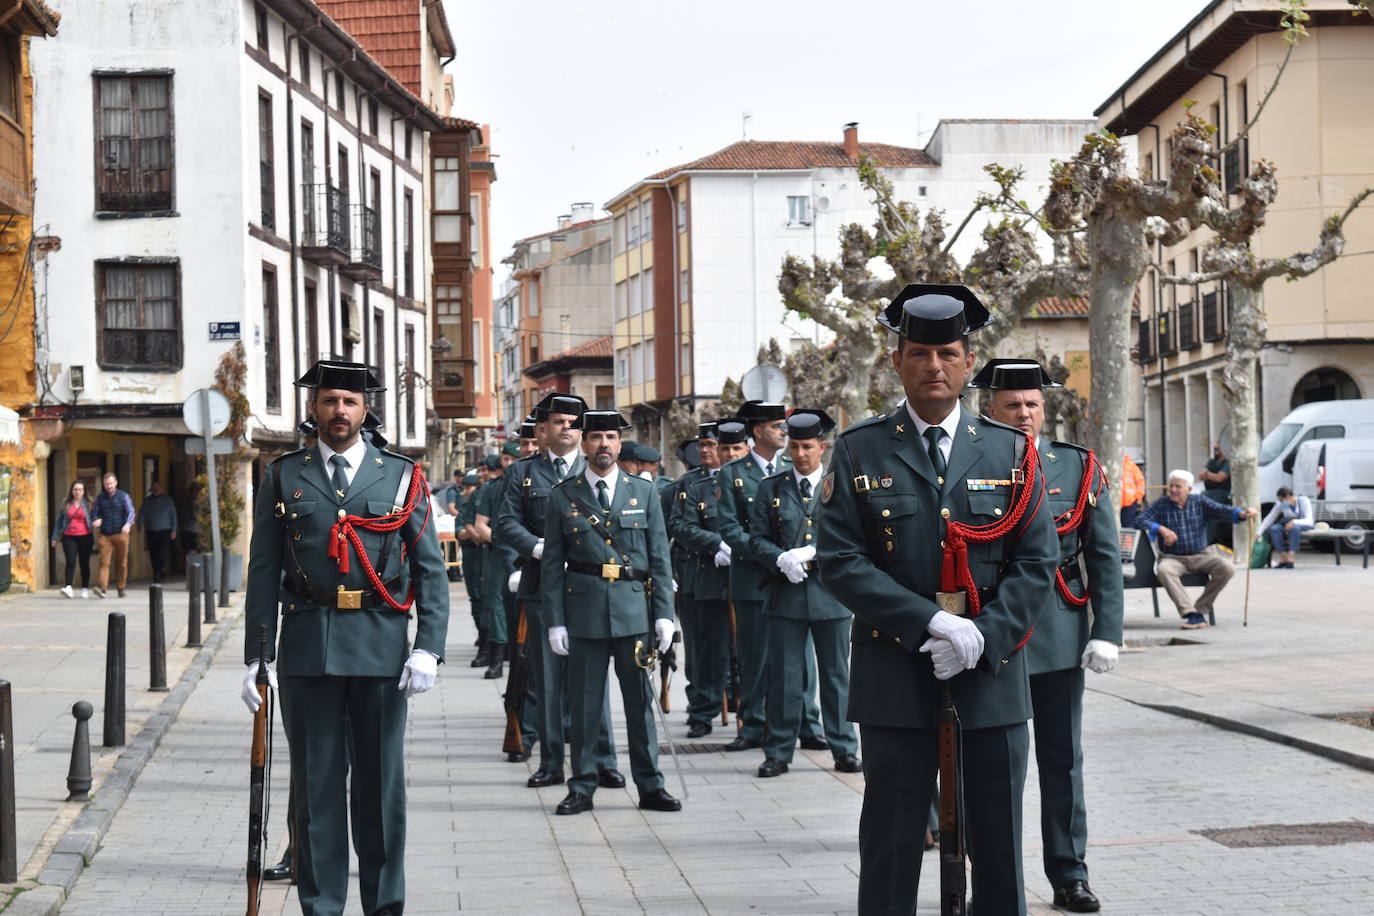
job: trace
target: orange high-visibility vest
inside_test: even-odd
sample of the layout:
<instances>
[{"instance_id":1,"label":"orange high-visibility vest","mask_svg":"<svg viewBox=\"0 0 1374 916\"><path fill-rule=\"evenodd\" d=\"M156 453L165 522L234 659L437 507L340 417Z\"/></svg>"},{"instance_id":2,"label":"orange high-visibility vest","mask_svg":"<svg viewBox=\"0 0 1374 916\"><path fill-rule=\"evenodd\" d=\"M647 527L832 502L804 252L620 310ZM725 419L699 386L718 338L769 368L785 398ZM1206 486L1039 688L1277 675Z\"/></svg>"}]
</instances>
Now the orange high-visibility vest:
<instances>
[{"instance_id":1,"label":"orange high-visibility vest","mask_svg":"<svg viewBox=\"0 0 1374 916\"><path fill-rule=\"evenodd\" d=\"M1123 457L1122 498L1122 506L1133 505L1143 500L1145 495L1145 480L1142 472L1132 459L1128 455Z\"/></svg>"}]
</instances>

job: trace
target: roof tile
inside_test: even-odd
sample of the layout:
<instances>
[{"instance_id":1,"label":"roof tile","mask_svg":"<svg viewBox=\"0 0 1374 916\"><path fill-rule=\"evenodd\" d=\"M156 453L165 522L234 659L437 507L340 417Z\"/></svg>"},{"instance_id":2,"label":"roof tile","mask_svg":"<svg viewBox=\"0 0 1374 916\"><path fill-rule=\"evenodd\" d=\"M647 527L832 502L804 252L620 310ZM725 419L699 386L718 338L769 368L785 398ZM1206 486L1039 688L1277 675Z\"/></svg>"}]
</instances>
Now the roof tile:
<instances>
[{"instance_id":1,"label":"roof tile","mask_svg":"<svg viewBox=\"0 0 1374 916\"><path fill-rule=\"evenodd\" d=\"M658 172L648 178L661 179L683 171L704 170L780 170L825 167L854 167L858 162L846 154L842 143L818 141L740 141L694 161ZM939 164L923 150L879 143L860 143L860 153L869 157L875 165L883 167L935 167Z\"/></svg>"}]
</instances>

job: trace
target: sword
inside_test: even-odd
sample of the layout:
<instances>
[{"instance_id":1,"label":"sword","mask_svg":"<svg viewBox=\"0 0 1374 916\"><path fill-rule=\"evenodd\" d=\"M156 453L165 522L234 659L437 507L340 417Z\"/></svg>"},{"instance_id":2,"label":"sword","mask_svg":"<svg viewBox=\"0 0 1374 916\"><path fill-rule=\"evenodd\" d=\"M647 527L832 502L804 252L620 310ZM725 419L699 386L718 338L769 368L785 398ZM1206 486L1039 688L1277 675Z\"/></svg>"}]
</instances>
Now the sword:
<instances>
[{"instance_id":1,"label":"sword","mask_svg":"<svg viewBox=\"0 0 1374 916\"><path fill-rule=\"evenodd\" d=\"M656 713L660 730L669 747L682 792L682 797L684 801L689 799L690 795L681 766L677 751L663 709L656 700L652 686L650 675L658 659L656 648L651 648L646 651L644 640L636 640L634 653L635 663L641 669L646 703L653 707Z\"/></svg>"}]
</instances>

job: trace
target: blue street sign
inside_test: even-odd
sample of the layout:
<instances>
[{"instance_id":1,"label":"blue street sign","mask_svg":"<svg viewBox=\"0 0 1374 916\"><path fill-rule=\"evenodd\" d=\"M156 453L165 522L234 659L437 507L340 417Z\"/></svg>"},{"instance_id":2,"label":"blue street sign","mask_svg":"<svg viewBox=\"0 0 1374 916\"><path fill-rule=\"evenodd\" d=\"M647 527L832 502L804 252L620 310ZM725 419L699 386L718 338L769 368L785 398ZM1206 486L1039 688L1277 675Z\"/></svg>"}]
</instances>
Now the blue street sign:
<instances>
[{"instance_id":1,"label":"blue street sign","mask_svg":"<svg viewBox=\"0 0 1374 916\"><path fill-rule=\"evenodd\" d=\"M226 340L241 340L240 322L209 322L209 340L213 341Z\"/></svg>"}]
</instances>

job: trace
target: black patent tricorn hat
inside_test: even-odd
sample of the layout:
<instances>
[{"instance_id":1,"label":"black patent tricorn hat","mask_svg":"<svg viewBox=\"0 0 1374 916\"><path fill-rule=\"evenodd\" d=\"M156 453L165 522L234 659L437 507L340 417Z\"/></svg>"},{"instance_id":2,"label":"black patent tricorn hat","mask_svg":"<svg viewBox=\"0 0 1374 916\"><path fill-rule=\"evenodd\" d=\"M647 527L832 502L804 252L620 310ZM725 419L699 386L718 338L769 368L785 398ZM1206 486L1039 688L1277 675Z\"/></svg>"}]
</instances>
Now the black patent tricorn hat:
<instances>
[{"instance_id":1,"label":"black patent tricorn hat","mask_svg":"<svg viewBox=\"0 0 1374 916\"><path fill-rule=\"evenodd\" d=\"M586 402L581 396L554 392L549 394L536 405L533 412L533 417L536 422L542 422L548 419L549 415L555 413L573 416L579 416L589 408Z\"/></svg>"},{"instance_id":2,"label":"black patent tricorn hat","mask_svg":"<svg viewBox=\"0 0 1374 916\"><path fill-rule=\"evenodd\" d=\"M631 426L618 411L610 410L586 410L572 424L572 428L585 432L606 431L621 431Z\"/></svg>"},{"instance_id":3,"label":"black patent tricorn hat","mask_svg":"<svg viewBox=\"0 0 1374 916\"><path fill-rule=\"evenodd\" d=\"M743 403L739 409L738 414L739 419L749 424L782 420L786 418L787 414L785 405L774 402L766 402L758 400L748 400Z\"/></svg>"},{"instance_id":4,"label":"black patent tricorn hat","mask_svg":"<svg viewBox=\"0 0 1374 916\"><path fill-rule=\"evenodd\" d=\"M956 284L910 284L903 289L877 317L878 324L908 340L929 345L941 345L961 339L995 321L986 307L968 287Z\"/></svg>"},{"instance_id":5,"label":"black patent tricorn hat","mask_svg":"<svg viewBox=\"0 0 1374 916\"><path fill-rule=\"evenodd\" d=\"M344 390L369 393L385 390L369 367L362 363L327 360L319 360L299 379L293 384L298 387L316 389L320 388Z\"/></svg>"},{"instance_id":6,"label":"black patent tricorn hat","mask_svg":"<svg viewBox=\"0 0 1374 916\"><path fill-rule=\"evenodd\" d=\"M745 422L738 418L730 418L717 421L717 441L723 445L737 444L747 442L748 432Z\"/></svg>"},{"instance_id":7,"label":"black patent tricorn hat","mask_svg":"<svg viewBox=\"0 0 1374 916\"><path fill-rule=\"evenodd\" d=\"M823 410L817 409L802 408L793 411L786 421L786 427L789 437L795 439L816 439L833 429L838 424Z\"/></svg>"},{"instance_id":8,"label":"black patent tricorn hat","mask_svg":"<svg viewBox=\"0 0 1374 916\"><path fill-rule=\"evenodd\" d=\"M968 388L991 390L1026 390L1063 387L1044 370L1039 363L1033 360L1009 358L990 359L967 385Z\"/></svg>"},{"instance_id":9,"label":"black patent tricorn hat","mask_svg":"<svg viewBox=\"0 0 1374 916\"><path fill-rule=\"evenodd\" d=\"M532 439L536 438L536 423L535 414L532 413L526 416L522 421L519 427L518 439Z\"/></svg>"},{"instance_id":10,"label":"black patent tricorn hat","mask_svg":"<svg viewBox=\"0 0 1374 916\"><path fill-rule=\"evenodd\" d=\"M717 437L717 431L718 421L711 421L698 424L698 431L697 440L715 440Z\"/></svg>"}]
</instances>

